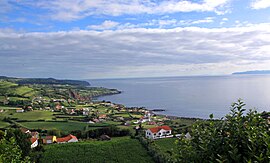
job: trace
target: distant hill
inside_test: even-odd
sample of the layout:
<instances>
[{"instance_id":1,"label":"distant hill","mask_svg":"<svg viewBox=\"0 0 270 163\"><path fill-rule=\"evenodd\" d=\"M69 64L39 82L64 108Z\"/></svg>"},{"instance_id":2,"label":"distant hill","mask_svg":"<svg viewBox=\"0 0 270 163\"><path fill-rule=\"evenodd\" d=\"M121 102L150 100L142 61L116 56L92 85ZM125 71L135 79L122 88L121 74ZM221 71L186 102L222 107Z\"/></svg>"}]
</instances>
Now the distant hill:
<instances>
[{"instance_id":1,"label":"distant hill","mask_svg":"<svg viewBox=\"0 0 270 163\"><path fill-rule=\"evenodd\" d=\"M232 73L232 75L237 75L252 74L263 74L261 75L266 74L270 74L270 70L256 70L252 71L238 72Z\"/></svg>"},{"instance_id":2,"label":"distant hill","mask_svg":"<svg viewBox=\"0 0 270 163\"><path fill-rule=\"evenodd\" d=\"M21 85L33 84L37 84L54 85L66 85L83 86L90 86L90 83L86 81L74 80L60 80L52 78L16 78L12 77L0 76L0 79L2 79L10 81Z\"/></svg>"}]
</instances>

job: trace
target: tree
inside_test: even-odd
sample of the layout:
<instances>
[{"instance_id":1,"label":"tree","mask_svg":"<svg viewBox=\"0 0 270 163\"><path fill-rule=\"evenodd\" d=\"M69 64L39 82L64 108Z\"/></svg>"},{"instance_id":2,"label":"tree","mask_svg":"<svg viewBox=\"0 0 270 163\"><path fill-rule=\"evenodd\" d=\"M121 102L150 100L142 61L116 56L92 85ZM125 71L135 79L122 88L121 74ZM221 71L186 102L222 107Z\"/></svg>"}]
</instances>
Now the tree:
<instances>
[{"instance_id":1,"label":"tree","mask_svg":"<svg viewBox=\"0 0 270 163\"><path fill-rule=\"evenodd\" d=\"M260 114L253 110L249 110L246 115L244 114L245 110L244 108L245 104L240 100L237 102L232 104L231 112L226 116L224 120L213 120L211 115L210 121L196 123L191 130L192 139L188 140L184 138L181 138L178 143L179 145L179 151L177 160L181 162L270 162L270 134L268 122L260 116Z\"/></svg>"},{"instance_id":2,"label":"tree","mask_svg":"<svg viewBox=\"0 0 270 163\"><path fill-rule=\"evenodd\" d=\"M17 144L15 138L12 137L8 139L5 137L3 137L0 141L0 162L6 163L4 162L20 163L29 162L29 157L22 158L22 151Z\"/></svg>"},{"instance_id":3,"label":"tree","mask_svg":"<svg viewBox=\"0 0 270 163\"><path fill-rule=\"evenodd\" d=\"M31 150L31 143L29 139L30 137L31 136L20 131L22 130L19 129L10 129L6 131L8 132L7 133L6 138L9 139L14 138L15 140L15 142L22 151L22 157L25 157L29 155Z\"/></svg>"}]
</instances>

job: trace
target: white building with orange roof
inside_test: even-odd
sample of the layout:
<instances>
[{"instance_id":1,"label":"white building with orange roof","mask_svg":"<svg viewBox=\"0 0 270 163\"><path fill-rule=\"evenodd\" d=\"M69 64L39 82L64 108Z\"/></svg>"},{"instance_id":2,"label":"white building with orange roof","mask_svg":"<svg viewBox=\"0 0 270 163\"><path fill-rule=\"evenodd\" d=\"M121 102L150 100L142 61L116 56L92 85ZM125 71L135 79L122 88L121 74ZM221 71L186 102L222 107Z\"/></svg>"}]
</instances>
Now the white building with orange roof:
<instances>
[{"instance_id":1,"label":"white building with orange roof","mask_svg":"<svg viewBox=\"0 0 270 163\"><path fill-rule=\"evenodd\" d=\"M149 139L155 139L164 138L173 137L172 133L172 129L168 126L157 126L159 127L149 128L150 129L146 130L146 134L145 137Z\"/></svg>"},{"instance_id":2,"label":"white building with orange roof","mask_svg":"<svg viewBox=\"0 0 270 163\"><path fill-rule=\"evenodd\" d=\"M34 148L38 146L38 138L30 138L31 144L31 148Z\"/></svg>"},{"instance_id":3,"label":"white building with orange roof","mask_svg":"<svg viewBox=\"0 0 270 163\"><path fill-rule=\"evenodd\" d=\"M67 143L74 142L78 142L78 140L76 136L69 134L68 136L60 138L57 138L57 143Z\"/></svg>"}]
</instances>

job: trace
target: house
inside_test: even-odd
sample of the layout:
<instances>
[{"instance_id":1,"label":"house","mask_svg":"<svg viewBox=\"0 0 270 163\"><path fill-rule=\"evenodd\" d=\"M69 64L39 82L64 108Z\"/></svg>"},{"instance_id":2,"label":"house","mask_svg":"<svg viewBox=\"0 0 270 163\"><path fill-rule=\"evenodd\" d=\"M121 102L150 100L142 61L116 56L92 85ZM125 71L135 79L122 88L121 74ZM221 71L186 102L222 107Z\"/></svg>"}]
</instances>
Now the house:
<instances>
[{"instance_id":1,"label":"house","mask_svg":"<svg viewBox=\"0 0 270 163\"><path fill-rule=\"evenodd\" d=\"M20 108L17 108L16 111L17 113L21 113L24 112L24 109Z\"/></svg>"},{"instance_id":2,"label":"house","mask_svg":"<svg viewBox=\"0 0 270 163\"><path fill-rule=\"evenodd\" d=\"M30 138L31 146L31 148L34 148L38 146L38 138Z\"/></svg>"},{"instance_id":3,"label":"house","mask_svg":"<svg viewBox=\"0 0 270 163\"><path fill-rule=\"evenodd\" d=\"M60 109L65 108L59 104L58 103L55 107L56 110L62 110Z\"/></svg>"},{"instance_id":4,"label":"house","mask_svg":"<svg viewBox=\"0 0 270 163\"><path fill-rule=\"evenodd\" d=\"M32 138L37 138L38 140L39 136L39 134L37 131L29 133L30 134Z\"/></svg>"},{"instance_id":5,"label":"house","mask_svg":"<svg viewBox=\"0 0 270 163\"><path fill-rule=\"evenodd\" d=\"M32 133L31 132L29 129L25 128L20 128L21 132L28 134Z\"/></svg>"},{"instance_id":6,"label":"house","mask_svg":"<svg viewBox=\"0 0 270 163\"><path fill-rule=\"evenodd\" d=\"M185 135L186 140L187 139L191 139L192 138L189 132L188 131Z\"/></svg>"},{"instance_id":7,"label":"house","mask_svg":"<svg viewBox=\"0 0 270 163\"><path fill-rule=\"evenodd\" d=\"M96 123L90 120L86 123L93 124L94 124Z\"/></svg>"},{"instance_id":8,"label":"house","mask_svg":"<svg viewBox=\"0 0 270 163\"><path fill-rule=\"evenodd\" d=\"M57 141L56 136L46 136L43 140L44 145L45 144L50 144L58 142Z\"/></svg>"},{"instance_id":9,"label":"house","mask_svg":"<svg viewBox=\"0 0 270 163\"><path fill-rule=\"evenodd\" d=\"M172 129L168 126L160 126L152 128L151 128L147 130L146 131L146 138L153 139L165 138L169 137L173 137L174 136L170 134L172 134Z\"/></svg>"},{"instance_id":10,"label":"house","mask_svg":"<svg viewBox=\"0 0 270 163\"><path fill-rule=\"evenodd\" d=\"M78 142L78 140L76 136L69 134L68 136L60 138L57 138L57 143L67 143L74 142Z\"/></svg>"},{"instance_id":11,"label":"house","mask_svg":"<svg viewBox=\"0 0 270 163\"><path fill-rule=\"evenodd\" d=\"M83 115L89 115L90 111L89 112L89 108L83 108Z\"/></svg>"},{"instance_id":12,"label":"house","mask_svg":"<svg viewBox=\"0 0 270 163\"><path fill-rule=\"evenodd\" d=\"M99 114L99 119L106 119L107 117L107 115L105 114L101 114L100 116Z\"/></svg>"}]
</instances>

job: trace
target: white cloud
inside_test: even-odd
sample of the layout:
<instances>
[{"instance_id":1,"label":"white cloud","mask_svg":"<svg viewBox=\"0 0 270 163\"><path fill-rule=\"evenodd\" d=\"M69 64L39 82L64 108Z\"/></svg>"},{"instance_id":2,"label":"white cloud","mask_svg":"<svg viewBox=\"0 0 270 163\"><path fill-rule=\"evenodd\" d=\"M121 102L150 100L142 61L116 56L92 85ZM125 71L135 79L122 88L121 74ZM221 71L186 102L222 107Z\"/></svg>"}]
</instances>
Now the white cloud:
<instances>
[{"instance_id":1,"label":"white cloud","mask_svg":"<svg viewBox=\"0 0 270 163\"><path fill-rule=\"evenodd\" d=\"M196 20L185 20L167 19L154 19L149 21L145 23L132 24L130 23L118 24L117 28L120 29L124 29L141 28L151 27L168 28L172 28L186 26L196 25L199 24L210 23L214 22L215 17L205 17L207 18Z\"/></svg>"},{"instance_id":2,"label":"white cloud","mask_svg":"<svg viewBox=\"0 0 270 163\"><path fill-rule=\"evenodd\" d=\"M119 23L117 22L112 21L108 20L104 21L102 24L98 25L91 25L86 28L97 30L102 30L111 29L117 27Z\"/></svg>"},{"instance_id":3,"label":"white cloud","mask_svg":"<svg viewBox=\"0 0 270 163\"><path fill-rule=\"evenodd\" d=\"M256 9L262 9L269 8L270 6L270 1L268 0L254 0L251 4L251 8Z\"/></svg>"},{"instance_id":4,"label":"white cloud","mask_svg":"<svg viewBox=\"0 0 270 163\"><path fill-rule=\"evenodd\" d=\"M210 23L214 22L214 18L212 17L207 17L207 18L199 20L193 21L189 24L199 24L206 23Z\"/></svg>"},{"instance_id":5,"label":"white cloud","mask_svg":"<svg viewBox=\"0 0 270 163\"><path fill-rule=\"evenodd\" d=\"M234 71L238 71L256 69L270 69L270 24L253 25L229 28L210 28L191 27L168 29L149 29L143 28L115 30L95 31L87 31L83 30L66 32L34 33L21 33L0 31L0 41L2 44L0 47L0 73L12 76L32 75L37 77L48 76L64 78L130 77L139 76L199 75L200 74L215 74L230 73Z\"/></svg>"},{"instance_id":6,"label":"white cloud","mask_svg":"<svg viewBox=\"0 0 270 163\"><path fill-rule=\"evenodd\" d=\"M230 19L226 18L222 18L222 21L228 21Z\"/></svg>"},{"instance_id":7,"label":"white cloud","mask_svg":"<svg viewBox=\"0 0 270 163\"><path fill-rule=\"evenodd\" d=\"M219 14L226 12L228 4L230 0L204 0L200 2L194 2L186 0L162 0L158 1L154 0L131 0L127 1L123 0L75 0L71 1L59 0L37 1L29 0L25 2L19 2L28 5L33 5L37 7L48 9L51 13L51 18L58 20L67 21L74 20L86 17L92 15L104 15L117 16L127 14L162 14L182 12L190 12L194 11L199 12L215 12Z\"/></svg>"}]
</instances>

